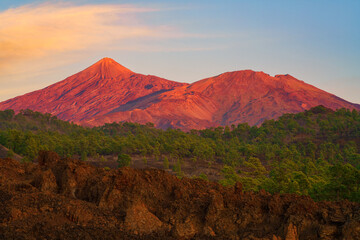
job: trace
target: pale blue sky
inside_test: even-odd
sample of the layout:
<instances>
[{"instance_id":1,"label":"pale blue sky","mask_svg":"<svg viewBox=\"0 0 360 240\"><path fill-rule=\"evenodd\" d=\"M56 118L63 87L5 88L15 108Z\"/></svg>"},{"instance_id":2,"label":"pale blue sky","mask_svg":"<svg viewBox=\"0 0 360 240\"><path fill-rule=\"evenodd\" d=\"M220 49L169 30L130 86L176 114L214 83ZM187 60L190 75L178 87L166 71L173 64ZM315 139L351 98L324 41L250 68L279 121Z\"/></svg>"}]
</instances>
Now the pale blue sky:
<instances>
[{"instance_id":1,"label":"pale blue sky","mask_svg":"<svg viewBox=\"0 0 360 240\"><path fill-rule=\"evenodd\" d=\"M340 0L289 0L209 1L91 1L79 0L79 1L47 1L48 5L61 2L66 2L68 8L93 4L101 6L105 4L125 4L142 11L119 13L107 10L90 14L107 15L98 18L105 22L109 13L120 17L111 17L110 28L103 32L92 28L95 24L90 21L89 31L82 29L76 41L72 42L67 38L63 41L65 45L44 47L40 53L28 50L37 44L29 45L25 55L20 54L25 47L20 47L0 56L0 71L3 64L6 73L0 76L0 101L23 93L41 88L63 79L85 68L103 57L110 57L132 70L139 73L155 75L169 79L184 82L192 82L228 71L248 69L263 71L272 75L288 73L297 78L352 102L360 103L360 1ZM28 1L0 0L0 17L7 18L14 14L9 8L21 9L24 4L32 4L15 16L31 20L33 9L44 6L43 1ZM77 28L64 23L62 31L69 35L80 32ZM27 37L12 31L9 36L18 39L12 46L16 46ZM130 36L123 36L120 32L129 31L136 27L140 32ZM0 37L0 52L6 48L8 40ZM0 23L0 34L2 29L3 33L18 26L11 24L2 28ZM27 28L31 35L31 27L43 24L42 20L34 19L34 24ZM14 66L19 64L23 70L19 73ZM87 8L82 10L84 14L93 11ZM63 20L55 19L57 24ZM33 42L39 41L34 37ZM89 17L89 21L95 20Z\"/></svg>"}]
</instances>

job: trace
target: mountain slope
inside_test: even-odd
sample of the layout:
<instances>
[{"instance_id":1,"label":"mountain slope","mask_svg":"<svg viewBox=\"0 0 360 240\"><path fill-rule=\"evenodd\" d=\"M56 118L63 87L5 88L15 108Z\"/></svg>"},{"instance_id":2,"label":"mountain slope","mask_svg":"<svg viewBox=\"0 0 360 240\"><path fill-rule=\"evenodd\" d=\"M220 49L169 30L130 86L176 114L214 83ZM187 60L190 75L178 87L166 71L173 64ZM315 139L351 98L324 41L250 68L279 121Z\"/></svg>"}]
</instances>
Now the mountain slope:
<instances>
[{"instance_id":1,"label":"mountain slope","mask_svg":"<svg viewBox=\"0 0 360 240\"><path fill-rule=\"evenodd\" d=\"M122 105L128 102L150 94L155 94L170 90L176 87L186 85L185 83L178 83L154 76L138 74L131 71L109 58L104 58L88 68L64 80L40 90L29 93L0 103L0 109L10 109L19 110L28 108L37 111L50 113L57 116L61 119L81 123L85 119L89 119L96 115L101 115L106 113L110 110Z\"/></svg>"},{"instance_id":2,"label":"mountain slope","mask_svg":"<svg viewBox=\"0 0 360 240\"><path fill-rule=\"evenodd\" d=\"M161 127L176 127L187 130L194 128L203 128L223 125L229 125L247 122L251 125L257 125L262 123L266 119L274 119L286 113L297 113L311 108L320 105L333 109L343 108L354 109L360 109L359 104L353 104L324 91L303 82L289 75L278 75L274 77L262 72L257 72L248 70L225 73L211 78L198 81L188 86L179 87L171 91L157 95L155 100L151 105L146 101L139 101L130 108L123 110L115 110L104 116L97 116L90 121L97 124L119 120L124 121L133 121L143 123L150 121ZM146 122L141 120L146 118Z\"/></svg>"},{"instance_id":3,"label":"mountain slope","mask_svg":"<svg viewBox=\"0 0 360 240\"><path fill-rule=\"evenodd\" d=\"M94 126L110 122L127 121L143 123L152 122L158 127L163 128L174 127L186 130L194 128L198 129L215 126L236 124L246 122L252 125L259 125L266 119L276 118L285 113L295 113L320 105L333 109L343 108L356 109L360 110L360 105L351 103L299 80L289 75L278 75L274 77L262 72L257 72L249 70L230 72L198 81L192 84L174 82L153 76L138 74L131 71L109 58L104 58L90 67L62 81L40 90L0 103L0 110L9 109L19 110L28 108L34 110L53 114L64 120L68 120L85 125Z\"/></svg>"},{"instance_id":4,"label":"mountain slope","mask_svg":"<svg viewBox=\"0 0 360 240\"><path fill-rule=\"evenodd\" d=\"M247 122L251 125L257 125L261 123L266 119L271 119L276 118L285 113L294 113L303 111L319 105L322 105L332 109L345 108L355 108L359 109L359 105L355 105L297 79L289 75L277 75L273 77L262 72L256 72L249 70L244 71L228 72L215 77L202 80L195 83L188 89L191 91L200 92L213 101L218 107L213 119L217 124L226 125L235 124L241 122Z\"/></svg>"}]
</instances>

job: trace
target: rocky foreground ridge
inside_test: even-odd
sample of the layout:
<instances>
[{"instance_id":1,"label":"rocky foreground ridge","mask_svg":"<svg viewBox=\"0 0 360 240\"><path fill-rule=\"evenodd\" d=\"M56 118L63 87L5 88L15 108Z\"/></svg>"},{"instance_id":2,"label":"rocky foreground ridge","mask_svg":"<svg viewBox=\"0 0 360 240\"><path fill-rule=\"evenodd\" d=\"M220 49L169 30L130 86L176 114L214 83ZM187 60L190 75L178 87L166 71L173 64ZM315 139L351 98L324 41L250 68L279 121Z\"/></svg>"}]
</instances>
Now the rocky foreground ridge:
<instances>
[{"instance_id":1,"label":"rocky foreground ridge","mask_svg":"<svg viewBox=\"0 0 360 240\"><path fill-rule=\"evenodd\" d=\"M320 239L360 239L360 204L345 201L339 202L314 202L310 197L291 195L272 195L263 191L257 193L243 192L241 184L237 183L234 187L226 188L218 184L198 179L180 179L161 170L150 169L138 170L127 168L106 171L77 160L67 159L60 159L56 153L40 151L38 164L29 163L23 164L11 159L0 159L0 239L261 239L265 240Z\"/></svg>"}]
</instances>

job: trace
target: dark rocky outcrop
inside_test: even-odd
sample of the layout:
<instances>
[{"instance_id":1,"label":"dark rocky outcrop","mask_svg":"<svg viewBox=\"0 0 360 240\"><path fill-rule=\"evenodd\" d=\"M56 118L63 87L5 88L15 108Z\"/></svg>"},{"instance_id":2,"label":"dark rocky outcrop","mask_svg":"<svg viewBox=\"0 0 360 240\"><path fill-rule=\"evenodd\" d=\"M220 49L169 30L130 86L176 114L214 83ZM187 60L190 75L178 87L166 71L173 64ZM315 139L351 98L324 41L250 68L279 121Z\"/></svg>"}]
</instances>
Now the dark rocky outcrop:
<instances>
[{"instance_id":1,"label":"dark rocky outcrop","mask_svg":"<svg viewBox=\"0 0 360 240\"><path fill-rule=\"evenodd\" d=\"M56 154L49 152L40 152L39 164L23 164L11 159L0 159L0 239L249 239L278 240L307 239L360 239L360 205L346 201L338 202L315 202L309 197L286 194L282 195L272 195L264 191L258 193L244 192L238 182L235 187L225 188L218 184L197 179L179 179L161 170L138 170L127 168L107 171L76 160L59 158Z\"/></svg>"}]
</instances>

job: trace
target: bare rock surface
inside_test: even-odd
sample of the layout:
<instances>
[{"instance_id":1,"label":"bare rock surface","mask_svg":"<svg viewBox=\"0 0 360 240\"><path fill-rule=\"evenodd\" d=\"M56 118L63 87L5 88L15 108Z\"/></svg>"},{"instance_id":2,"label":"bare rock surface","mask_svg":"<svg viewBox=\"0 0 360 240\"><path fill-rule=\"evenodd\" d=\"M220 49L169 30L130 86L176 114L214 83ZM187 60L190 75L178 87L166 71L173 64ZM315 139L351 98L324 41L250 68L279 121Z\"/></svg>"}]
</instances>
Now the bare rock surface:
<instances>
[{"instance_id":1,"label":"bare rock surface","mask_svg":"<svg viewBox=\"0 0 360 240\"><path fill-rule=\"evenodd\" d=\"M138 170L127 168L107 171L74 159L60 159L56 154L49 152L40 152L39 164L23 164L11 159L0 159L0 239L232 239L291 240L314 239L360 239L360 204L345 201L339 202L315 202L309 197L289 194L279 195L272 195L263 191L258 193L243 192L240 182L233 187L225 188L218 184L198 179L180 179L161 170L152 169Z\"/></svg>"}]
</instances>

